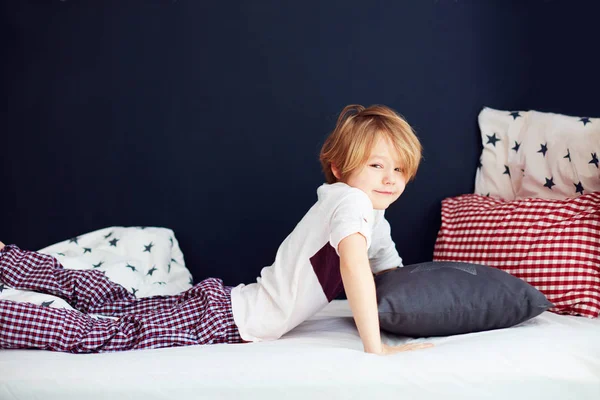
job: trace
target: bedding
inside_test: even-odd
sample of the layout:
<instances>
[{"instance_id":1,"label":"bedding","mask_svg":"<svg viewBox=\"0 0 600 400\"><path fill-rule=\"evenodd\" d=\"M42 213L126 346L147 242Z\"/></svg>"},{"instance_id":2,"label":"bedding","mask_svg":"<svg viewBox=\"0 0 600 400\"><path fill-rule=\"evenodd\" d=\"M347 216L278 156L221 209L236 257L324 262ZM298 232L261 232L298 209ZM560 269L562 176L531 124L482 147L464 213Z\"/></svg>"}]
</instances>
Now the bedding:
<instances>
[{"instance_id":1,"label":"bedding","mask_svg":"<svg viewBox=\"0 0 600 400\"><path fill-rule=\"evenodd\" d=\"M0 350L0 398L4 400L39 399L49 400L88 399L142 399L146 400L215 398L222 399L256 398L267 399L361 399L365 398L426 400L453 399L501 400L516 399L597 400L600 390L600 319L589 319L546 312L518 326L491 331L417 340L383 333L385 343L394 345L418 341L430 341L436 344L433 348L387 356L370 355L362 352L362 346L346 300L335 300L322 311L276 341L245 344L196 346L97 354L79 355L31 350Z\"/></svg>"},{"instance_id":2,"label":"bedding","mask_svg":"<svg viewBox=\"0 0 600 400\"><path fill-rule=\"evenodd\" d=\"M524 117L525 121L517 136L511 137L511 141L520 143L518 151L510 150L508 163L511 170L511 178L516 189L516 199L532 197L550 199L565 199L600 191L600 166L598 158L600 154L600 119L575 117L558 114L531 111Z\"/></svg>"},{"instance_id":3,"label":"bedding","mask_svg":"<svg viewBox=\"0 0 600 400\"><path fill-rule=\"evenodd\" d=\"M442 203L442 222L434 248L434 261L470 262L498 268L526 281L541 291L554 305L551 311L567 314L595 317L600 315L600 192L563 200L551 200L535 198L506 201L476 194L470 194L444 199Z\"/></svg>"},{"instance_id":4,"label":"bedding","mask_svg":"<svg viewBox=\"0 0 600 400\"><path fill-rule=\"evenodd\" d=\"M534 111L518 111L496 110L485 106L478 117L482 143L482 151L476 174L474 193L509 200L528 198L565 199L600 191L600 118L578 117Z\"/></svg>"},{"instance_id":5,"label":"bedding","mask_svg":"<svg viewBox=\"0 0 600 400\"><path fill-rule=\"evenodd\" d=\"M508 158L511 147L518 148L515 144L510 142L510 136L518 135L524 122L524 118L528 113L524 111L511 112L484 107L478 116L478 120L482 143L482 150L475 178L475 194L487 195L504 199L515 199L516 193L511 180Z\"/></svg>"},{"instance_id":6,"label":"bedding","mask_svg":"<svg viewBox=\"0 0 600 400\"><path fill-rule=\"evenodd\" d=\"M180 293L192 287L192 275L186 267L184 257L172 230L160 227L124 227L114 226L91 232L60 242L39 250L40 253L52 255L67 269L93 269L101 271L112 281L121 285L138 298L160 295L171 295ZM14 289L0 284L0 300L9 300L26 302L56 308L73 308L62 299L52 295Z\"/></svg>"},{"instance_id":7,"label":"bedding","mask_svg":"<svg viewBox=\"0 0 600 400\"><path fill-rule=\"evenodd\" d=\"M478 264L458 262L426 262L402 267L375 277L380 327L389 332L413 337L442 336L510 327L532 318L549 309L552 305L542 293L526 282L502 270Z\"/></svg>"}]
</instances>

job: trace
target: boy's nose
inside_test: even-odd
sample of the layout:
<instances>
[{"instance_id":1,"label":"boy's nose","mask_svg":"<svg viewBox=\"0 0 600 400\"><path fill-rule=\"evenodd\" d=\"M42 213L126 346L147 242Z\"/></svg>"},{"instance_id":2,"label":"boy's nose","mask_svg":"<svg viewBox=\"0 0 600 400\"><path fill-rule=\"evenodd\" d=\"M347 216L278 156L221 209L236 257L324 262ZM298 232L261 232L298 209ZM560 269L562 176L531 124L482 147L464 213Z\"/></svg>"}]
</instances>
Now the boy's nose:
<instances>
[{"instance_id":1,"label":"boy's nose","mask_svg":"<svg viewBox=\"0 0 600 400\"><path fill-rule=\"evenodd\" d=\"M395 180L393 174L389 174L389 173L385 175L384 179L384 183L387 184L394 184L395 182Z\"/></svg>"}]
</instances>

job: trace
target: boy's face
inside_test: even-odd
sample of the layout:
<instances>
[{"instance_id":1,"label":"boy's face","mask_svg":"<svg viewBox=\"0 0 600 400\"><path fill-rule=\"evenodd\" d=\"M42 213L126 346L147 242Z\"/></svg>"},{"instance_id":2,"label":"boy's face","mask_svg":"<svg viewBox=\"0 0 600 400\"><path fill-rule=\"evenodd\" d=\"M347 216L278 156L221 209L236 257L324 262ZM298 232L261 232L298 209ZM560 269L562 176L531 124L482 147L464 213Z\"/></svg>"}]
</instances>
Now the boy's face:
<instances>
[{"instance_id":1,"label":"boy's face","mask_svg":"<svg viewBox=\"0 0 600 400\"><path fill-rule=\"evenodd\" d=\"M384 137L380 136L376 141L366 162L363 166L352 173L344 182L350 186L360 189L368 195L373 205L374 209L381 210L387 209L392 203L398 199L405 189L406 179L396 153L394 146Z\"/></svg>"}]
</instances>

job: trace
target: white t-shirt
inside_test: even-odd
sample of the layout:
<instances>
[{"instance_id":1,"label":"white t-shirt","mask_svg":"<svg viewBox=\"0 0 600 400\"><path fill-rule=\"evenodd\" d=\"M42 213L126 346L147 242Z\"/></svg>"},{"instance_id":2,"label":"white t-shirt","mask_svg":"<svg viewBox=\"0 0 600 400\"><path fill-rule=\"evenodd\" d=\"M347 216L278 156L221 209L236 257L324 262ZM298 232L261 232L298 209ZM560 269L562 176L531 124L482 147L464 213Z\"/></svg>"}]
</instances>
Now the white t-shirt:
<instances>
[{"instance_id":1,"label":"white t-shirt","mask_svg":"<svg viewBox=\"0 0 600 400\"><path fill-rule=\"evenodd\" d=\"M384 217L384 210L375 210L367 194L343 183L321 185L317 191L318 200L279 247L273 265L263 268L257 282L247 285L241 284L234 288L231 293L233 316L242 338L247 341L275 340L319 311L342 292L343 286L341 277L338 245L345 237L359 232L366 238L370 265L373 273L403 265L391 236L390 225Z\"/></svg>"}]
</instances>

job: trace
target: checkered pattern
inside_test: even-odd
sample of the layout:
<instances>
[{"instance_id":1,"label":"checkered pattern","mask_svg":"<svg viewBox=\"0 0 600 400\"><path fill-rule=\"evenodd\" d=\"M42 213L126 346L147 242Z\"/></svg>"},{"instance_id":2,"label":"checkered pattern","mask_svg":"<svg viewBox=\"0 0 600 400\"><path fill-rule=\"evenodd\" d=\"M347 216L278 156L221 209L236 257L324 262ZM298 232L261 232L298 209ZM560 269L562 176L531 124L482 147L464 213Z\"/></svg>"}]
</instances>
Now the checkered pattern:
<instances>
[{"instance_id":1,"label":"checkered pattern","mask_svg":"<svg viewBox=\"0 0 600 400\"><path fill-rule=\"evenodd\" d=\"M0 349L32 348L77 353L103 352L191 345L242 342L232 316L230 293L232 288L223 286L222 281L214 278L206 279L183 293L173 296L156 296L138 299L123 287L110 281L102 272L95 270L65 270L56 259L48 255L22 250L13 245L8 245L0 253L0 281L16 289L31 290L51 294L62 298L78 310L58 309L11 301L0 301ZM105 318L89 314L99 314L118 318Z\"/></svg>"},{"instance_id":2,"label":"checkered pattern","mask_svg":"<svg viewBox=\"0 0 600 400\"><path fill-rule=\"evenodd\" d=\"M478 263L499 268L526 281L539 290L556 306L550 310L558 313L598 317L600 313L600 191L568 200L547 200L535 198L507 201L471 194L445 199L442 203L442 223L435 246L434 260Z\"/></svg>"}]
</instances>

